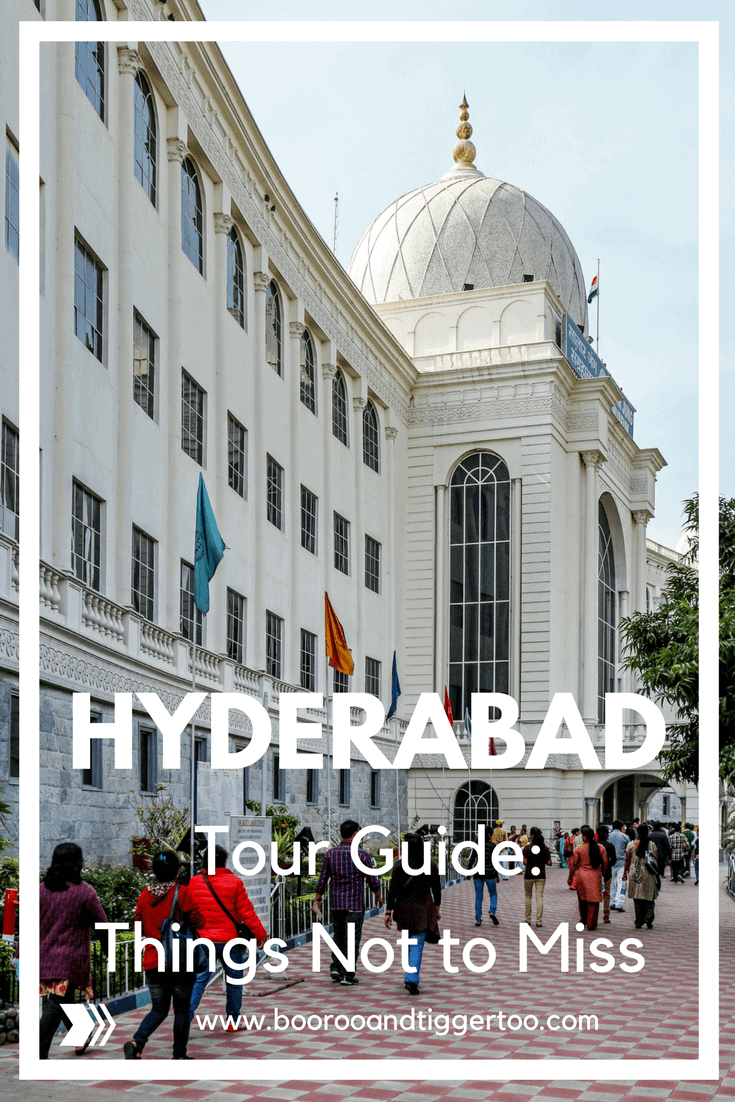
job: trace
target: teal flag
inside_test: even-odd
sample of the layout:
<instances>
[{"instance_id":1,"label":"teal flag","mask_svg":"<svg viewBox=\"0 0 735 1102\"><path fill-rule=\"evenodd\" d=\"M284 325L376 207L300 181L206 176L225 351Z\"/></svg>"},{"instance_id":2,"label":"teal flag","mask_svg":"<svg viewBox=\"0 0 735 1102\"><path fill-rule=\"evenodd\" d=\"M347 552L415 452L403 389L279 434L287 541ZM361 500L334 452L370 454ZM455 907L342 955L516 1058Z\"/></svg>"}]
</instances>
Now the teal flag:
<instances>
[{"instance_id":1,"label":"teal flag","mask_svg":"<svg viewBox=\"0 0 735 1102\"><path fill-rule=\"evenodd\" d=\"M392 695L390 709L385 719L391 719L396 712L398 698L401 696L401 689L398 676L396 656L396 652L394 650L392 669Z\"/></svg>"},{"instance_id":2,"label":"teal flag","mask_svg":"<svg viewBox=\"0 0 735 1102\"><path fill-rule=\"evenodd\" d=\"M196 518L195 553L194 601L198 610L205 616L209 610L209 584L224 553L225 544L219 532L201 472L200 475L197 495Z\"/></svg>"}]
</instances>

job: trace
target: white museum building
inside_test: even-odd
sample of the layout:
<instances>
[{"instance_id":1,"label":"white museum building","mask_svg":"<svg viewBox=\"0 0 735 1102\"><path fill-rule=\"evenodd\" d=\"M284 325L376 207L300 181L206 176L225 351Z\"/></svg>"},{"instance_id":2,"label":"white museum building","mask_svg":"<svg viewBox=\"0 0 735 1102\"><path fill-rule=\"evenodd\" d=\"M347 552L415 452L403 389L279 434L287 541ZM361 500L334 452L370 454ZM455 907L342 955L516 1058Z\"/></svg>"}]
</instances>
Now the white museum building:
<instances>
[{"instance_id":1,"label":"white museum building","mask_svg":"<svg viewBox=\"0 0 735 1102\"><path fill-rule=\"evenodd\" d=\"M534 197L477 169L466 104L434 181L398 199L365 231L346 272L291 193L216 44L91 42L43 46L41 145L41 547L40 551L42 860L60 840L77 840L91 859L128 861L138 805L154 798L158 784L184 804L190 773L162 768L160 731L136 705L133 769L115 770L112 740L94 739L89 769L71 768L72 693L90 693L92 715L102 723L113 719L115 693L154 691L171 711L191 687L192 636L197 633L197 690L242 693L268 703L274 736L266 757L244 769L210 770L209 704L196 715L198 820L218 823L263 796L324 836L328 784L335 817L396 826L396 790L402 823L444 823L458 836L472 816L551 828L643 814L661 785L656 763L626 771L606 769L603 741L605 693L636 690L623 665L620 619L657 601L674 554L646 538L663 456L634 440L633 409L587 341L586 284L576 252L559 221ZM325 692L324 592L341 620L355 663L354 676L329 678L329 691L368 692L389 703L394 650L402 688L396 724L388 721L376 741L390 760L421 692L449 693L460 748L470 755L463 718L473 692L509 693L520 705L519 729L529 752L555 693L573 693L602 767L583 770L577 756L558 754L541 771L443 769L438 755L424 755L400 775L376 770L353 748L350 769L283 769L279 757L278 712L281 696L294 691ZM2 475L0 559L0 795L13 809L10 833L17 832L18 720L18 376L18 166L21 155L15 42L5 35L0 92L6 134L5 237L0 274L5 339L1 349ZM17 19L201 21L195 0L38 0L10 0ZM193 605L194 509L201 472L227 549L210 587L211 608L202 622ZM230 712L232 749L245 748L252 730L245 714ZM674 786L689 819L697 819L697 789ZM625 748L641 745L643 727L625 727ZM310 709L309 721L324 722L324 709Z\"/></svg>"}]
</instances>

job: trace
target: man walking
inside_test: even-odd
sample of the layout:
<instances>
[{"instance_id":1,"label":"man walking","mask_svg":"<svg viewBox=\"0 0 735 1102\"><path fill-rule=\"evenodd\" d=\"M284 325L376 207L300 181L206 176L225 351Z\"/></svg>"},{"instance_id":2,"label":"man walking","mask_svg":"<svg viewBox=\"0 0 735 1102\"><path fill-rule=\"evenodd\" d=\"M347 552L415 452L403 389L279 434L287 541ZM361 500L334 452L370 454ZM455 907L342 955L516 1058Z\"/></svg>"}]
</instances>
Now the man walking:
<instances>
[{"instance_id":1,"label":"man walking","mask_svg":"<svg viewBox=\"0 0 735 1102\"><path fill-rule=\"evenodd\" d=\"M367 881L376 899L377 907L383 906L379 883L376 877L368 876L357 868L351 857L351 843L360 828L355 820L347 820L340 825L341 844L327 851L317 885L312 909L315 914L321 915L321 901L328 884L329 888L334 941L343 956L347 956L349 924L354 926L356 959L359 950L365 911L364 881ZM332 952L330 970L331 980L344 986L353 986L360 982L353 971L347 971L334 952ZM360 860L367 867L374 867L373 859L362 849L357 850Z\"/></svg>"},{"instance_id":2,"label":"man walking","mask_svg":"<svg viewBox=\"0 0 735 1102\"><path fill-rule=\"evenodd\" d=\"M600 824L597 831L597 840L605 849L607 856L607 867L603 874L603 923L610 923L612 871L617 860L617 852L613 843L609 842L609 833L607 825Z\"/></svg>"},{"instance_id":3,"label":"man walking","mask_svg":"<svg viewBox=\"0 0 735 1102\"><path fill-rule=\"evenodd\" d=\"M473 879L475 891L475 927L482 927L482 908L485 886L486 884L490 899L488 915L495 926L500 923L496 916L497 900L497 885L498 873L492 862L492 856L495 845L485 832L484 851L484 873L475 872Z\"/></svg>"},{"instance_id":4,"label":"man walking","mask_svg":"<svg viewBox=\"0 0 735 1102\"><path fill-rule=\"evenodd\" d=\"M666 866L671 857L671 850L667 833L662 828L662 824L657 821L653 823L653 830L650 836L656 847L658 855L658 865L660 878L663 880Z\"/></svg>"},{"instance_id":5,"label":"man walking","mask_svg":"<svg viewBox=\"0 0 735 1102\"><path fill-rule=\"evenodd\" d=\"M623 833L623 822L617 818L612 824L613 828L607 841L615 848L615 859L612 868L612 878L610 886L610 910L624 912L622 891L623 885L622 877L625 863L626 851L630 838Z\"/></svg>"},{"instance_id":6,"label":"man walking","mask_svg":"<svg viewBox=\"0 0 735 1102\"><path fill-rule=\"evenodd\" d=\"M683 869L685 857L688 851L687 839L680 829L679 825L675 824L669 839L671 850L671 877L672 883L679 883L684 884Z\"/></svg>"}]
</instances>

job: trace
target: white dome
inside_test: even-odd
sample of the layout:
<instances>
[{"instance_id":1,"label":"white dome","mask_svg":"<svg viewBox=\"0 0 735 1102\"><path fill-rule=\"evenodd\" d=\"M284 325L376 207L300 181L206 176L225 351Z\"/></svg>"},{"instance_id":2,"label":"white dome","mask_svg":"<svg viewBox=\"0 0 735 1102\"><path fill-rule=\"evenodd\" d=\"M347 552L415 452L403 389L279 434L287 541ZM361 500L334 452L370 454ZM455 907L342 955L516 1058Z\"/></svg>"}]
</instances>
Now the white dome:
<instances>
[{"instance_id":1,"label":"white dome","mask_svg":"<svg viewBox=\"0 0 735 1102\"><path fill-rule=\"evenodd\" d=\"M587 327L587 293L581 265L571 241L558 220L537 200L514 186L485 176L473 166L458 165L440 180L417 189L399 198L378 216L355 248L347 271L368 301L374 304L459 292L468 284L480 289L522 284L524 275L548 281L571 318L585 332Z\"/></svg>"}]
</instances>

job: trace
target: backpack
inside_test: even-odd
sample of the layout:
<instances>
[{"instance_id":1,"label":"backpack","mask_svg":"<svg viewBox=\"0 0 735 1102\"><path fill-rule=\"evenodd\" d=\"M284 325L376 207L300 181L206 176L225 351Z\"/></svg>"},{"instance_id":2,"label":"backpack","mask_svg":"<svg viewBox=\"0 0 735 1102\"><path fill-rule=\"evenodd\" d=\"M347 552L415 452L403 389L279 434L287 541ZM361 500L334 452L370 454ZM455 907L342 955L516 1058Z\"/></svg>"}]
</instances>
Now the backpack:
<instances>
[{"instance_id":1,"label":"backpack","mask_svg":"<svg viewBox=\"0 0 735 1102\"><path fill-rule=\"evenodd\" d=\"M165 961L163 971L174 972L174 943L178 943L178 957L179 965L176 973L187 973L187 942L194 939L194 934L186 924L178 923L174 919L178 901L179 889L177 884L173 898L169 917L163 921L161 928L161 943L163 947ZM198 973L207 969L208 962L204 947L200 945L195 948L193 959L193 971Z\"/></svg>"}]
</instances>

